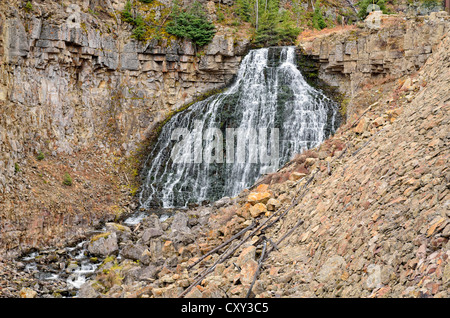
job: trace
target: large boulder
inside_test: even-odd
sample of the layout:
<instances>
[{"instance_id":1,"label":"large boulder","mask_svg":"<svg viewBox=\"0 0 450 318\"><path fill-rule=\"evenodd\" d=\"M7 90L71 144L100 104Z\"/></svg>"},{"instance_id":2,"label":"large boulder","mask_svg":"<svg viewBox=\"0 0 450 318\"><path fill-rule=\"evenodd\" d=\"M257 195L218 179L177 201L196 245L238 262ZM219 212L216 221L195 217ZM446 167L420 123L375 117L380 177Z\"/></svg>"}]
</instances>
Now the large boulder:
<instances>
[{"instance_id":1,"label":"large boulder","mask_svg":"<svg viewBox=\"0 0 450 318\"><path fill-rule=\"evenodd\" d=\"M146 248L146 247L140 244L127 243L121 250L121 256L128 259L134 260L138 260L145 264L149 264L150 262L150 253Z\"/></svg>"},{"instance_id":2,"label":"large boulder","mask_svg":"<svg viewBox=\"0 0 450 318\"><path fill-rule=\"evenodd\" d=\"M149 245L151 239L161 236L164 232L162 228L162 226L158 216L154 215L151 215L142 222L142 224L144 228L143 232L140 234L140 238L139 242L146 245Z\"/></svg>"},{"instance_id":3,"label":"large boulder","mask_svg":"<svg viewBox=\"0 0 450 318\"><path fill-rule=\"evenodd\" d=\"M130 228L121 224L112 222L109 222L105 224L106 231L108 232L115 233L119 242L124 242L128 240L132 233Z\"/></svg>"},{"instance_id":4,"label":"large boulder","mask_svg":"<svg viewBox=\"0 0 450 318\"><path fill-rule=\"evenodd\" d=\"M78 298L98 298L100 297L100 293L98 291L95 287L96 284L98 284L94 281L89 281L81 285L81 286L78 293Z\"/></svg>"},{"instance_id":5,"label":"large boulder","mask_svg":"<svg viewBox=\"0 0 450 318\"><path fill-rule=\"evenodd\" d=\"M90 242L88 246L88 250L90 254L101 256L107 256L118 252L118 242L116 233L106 232L92 237Z\"/></svg>"},{"instance_id":6,"label":"large boulder","mask_svg":"<svg viewBox=\"0 0 450 318\"><path fill-rule=\"evenodd\" d=\"M188 226L188 217L185 213L181 212L177 213L176 213L173 219L171 226L171 231L174 235L178 233L184 234L188 234L191 232L189 227Z\"/></svg>"}]
</instances>

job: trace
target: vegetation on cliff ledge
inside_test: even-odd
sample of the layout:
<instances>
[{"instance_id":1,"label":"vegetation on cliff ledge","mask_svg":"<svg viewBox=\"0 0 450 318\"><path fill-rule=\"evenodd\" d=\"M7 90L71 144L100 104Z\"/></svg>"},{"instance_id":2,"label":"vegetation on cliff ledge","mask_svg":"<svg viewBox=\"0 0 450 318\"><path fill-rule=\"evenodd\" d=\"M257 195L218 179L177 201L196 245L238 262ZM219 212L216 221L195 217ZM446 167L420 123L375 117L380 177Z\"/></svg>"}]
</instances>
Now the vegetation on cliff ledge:
<instances>
[{"instance_id":1,"label":"vegetation on cliff ledge","mask_svg":"<svg viewBox=\"0 0 450 318\"><path fill-rule=\"evenodd\" d=\"M320 30L340 25L351 24L366 17L369 4L376 4L386 13L390 12L393 3L385 0L378 0L374 3L370 0L362 0L358 2L359 12L344 1L319 0L315 1L293 0L288 1L272 0L237 0L231 4L211 3L203 4L195 0L187 5L176 0L169 4L162 3L157 0L141 0L137 1L127 1L121 13L121 19L132 26L132 37L140 41L162 40L167 43L176 38L190 39L198 48L210 43L216 32L231 31L235 33L245 33L246 37L251 38L254 46L259 47L282 45L295 45L298 36L303 30L310 29Z\"/></svg>"},{"instance_id":2,"label":"vegetation on cliff ledge","mask_svg":"<svg viewBox=\"0 0 450 318\"><path fill-rule=\"evenodd\" d=\"M195 1L188 10L184 11L176 4L174 5L171 16L172 20L168 24L166 28L167 32L178 37L188 39L198 46L202 46L208 44L214 36L216 32L214 24L208 21L206 14L199 2Z\"/></svg>"}]
</instances>

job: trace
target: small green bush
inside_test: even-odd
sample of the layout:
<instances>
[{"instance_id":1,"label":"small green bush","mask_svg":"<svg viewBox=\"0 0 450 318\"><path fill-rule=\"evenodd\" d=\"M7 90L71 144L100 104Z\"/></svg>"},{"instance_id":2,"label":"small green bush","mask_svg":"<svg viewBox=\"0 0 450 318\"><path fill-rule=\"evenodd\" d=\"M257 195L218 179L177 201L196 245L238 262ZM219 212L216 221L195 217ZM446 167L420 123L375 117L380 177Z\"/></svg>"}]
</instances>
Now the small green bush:
<instances>
[{"instance_id":1,"label":"small green bush","mask_svg":"<svg viewBox=\"0 0 450 318\"><path fill-rule=\"evenodd\" d=\"M43 160L45 158L44 154L41 152L39 152L39 153L36 158L38 158L36 159L40 161Z\"/></svg>"},{"instance_id":2,"label":"small green bush","mask_svg":"<svg viewBox=\"0 0 450 318\"><path fill-rule=\"evenodd\" d=\"M225 16L222 10L218 10L217 13L217 21L220 23L224 21L225 20Z\"/></svg>"},{"instance_id":3,"label":"small green bush","mask_svg":"<svg viewBox=\"0 0 450 318\"><path fill-rule=\"evenodd\" d=\"M131 12L131 6L132 6L130 1L127 1L124 8L121 12L121 16L124 21L129 23L134 24L134 18Z\"/></svg>"},{"instance_id":4,"label":"small green bush","mask_svg":"<svg viewBox=\"0 0 450 318\"><path fill-rule=\"evenodd\" d=\"M134 23L136 27L133 29L132 33L132 37L139 41L145 40L146 26L145 22L143 18L139 13L136 18L135 20L134 18Z\"/></svg>"},{"instance_id":5,"label":"small green bush","mask_svg":"<svg viewBox=\"0 0 450 318\"><path fill-rule=\"evenodd\" d=\"M17 173L21 171L20 167L19 167L18 163L16 163L14 164L15 172L16 173Z\"/></svg>"},{"instance_id":6,"label":"small green bush","mask_svg":"<svg viewBox=\"0 0 450 318\"><path fill-rule=\"evenodd\" d=\"M71 186L72 184L72 180L71 176L67 173L65 173L63 179L63 183L64 185Z\"/></svg>"},{"instance_id":7,"label":"small green bush","mask_svg":"<svg viewBox=\"0 0 450 318\"><path fill-rule=\"evenodd\" d=\"M29 1L28 1L25 6L25 10L29 12L32 11L33 11L33 6L31 2Z\"/></svg>"}]
</instances>

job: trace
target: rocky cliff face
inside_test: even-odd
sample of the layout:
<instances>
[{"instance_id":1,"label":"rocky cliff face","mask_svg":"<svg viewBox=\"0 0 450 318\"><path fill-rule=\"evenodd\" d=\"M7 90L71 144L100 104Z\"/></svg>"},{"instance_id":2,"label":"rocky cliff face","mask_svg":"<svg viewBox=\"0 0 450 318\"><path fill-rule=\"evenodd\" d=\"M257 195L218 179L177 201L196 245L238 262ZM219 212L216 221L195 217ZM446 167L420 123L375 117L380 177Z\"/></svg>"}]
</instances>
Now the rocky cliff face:
<instances>
[{"instance_id":1,"label":"rocky cliff face","mask_svg":"<svg viewBox=\"0 0 450 318\"><path fill-rule=\"evenodd\" d=\"M439 44L442 37L450 28L450 17L444 12L434 12L430 16L420 17L409 17L381 16L380 25L375 29L370 23L370 15L365 25L349 30L302 41L300 45L305 54L317 62L316 71L318 76L329 85L337 87L339 91L352 98L369 82L377 79L392 80L417 71L422 66L433 52L434 47ZM350 116L355 110L350 107L347 111Z\"/></svg>"},{"instance_id":2,"label":"rocky cliff face","mask_svg":"<svg viewBox=\"0 0 450 318\"><path fill-rule=\"evenodd\" d=\"M165 115L211 90L223 87L229 83L236 72L242 56L246 53L248 40L236 38L220 29L211 44L197 52L191 42L178 40L143 43L131 39L126 25L118 25L112 14L104 20L75 4L63 5L47 3L33 7L31 12L19 7L7 10L6 5L2 5L0 28L1 58L0 97L2 116L0 121L2 149L0 157L1 176L0 181L1 189L7 185L6 178L14 172L14 163L22 159L26 152L48 151L54 154L63 153L68 154L96 146L107 152L120 151L127 155Z\"/></svg>"},{"instance_id":3,"label":"rocky cliff face","mask_svg":"<svg viewBox=\"0 0 450 318\"><path fill-rule=\"evenodd\" d=\"M248 49L248 39L238 38L225 28L220 28L210 44L197 50L190 42L171 38L143 43L132 40L129 25L122 22L117 15L125 1L34 1L29 9L22 0L0 4L0 190L1 246L11 249L44 244L41 239L59 241L57 233L71 233L74 225L78 234L95 223L94 219L113 218L117 211L123 211L121 198L131 191L124 186L130 184L133 174L130 170L124 177L119 165L123 159L130 156L169 113L211 91L226 86L236 73L241 59ZM62 185L64 173L69 173L73 181L71 187ZM37 159L39 153L44 160Z\"/></svg>"}]
</instances>

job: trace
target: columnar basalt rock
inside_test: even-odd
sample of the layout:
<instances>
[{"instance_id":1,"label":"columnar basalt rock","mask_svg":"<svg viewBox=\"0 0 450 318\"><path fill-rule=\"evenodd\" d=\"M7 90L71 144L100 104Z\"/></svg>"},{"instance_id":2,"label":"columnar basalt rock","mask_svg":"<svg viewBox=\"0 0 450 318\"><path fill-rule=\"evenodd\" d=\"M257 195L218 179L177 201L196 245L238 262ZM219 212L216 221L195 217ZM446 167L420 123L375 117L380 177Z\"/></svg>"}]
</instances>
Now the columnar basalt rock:
<instances>
[{"instance_id":1,"label":"columnar basalt rock","mask_svg":"<svg viewBox=\"0 0 450 318\"><path fill-rule=\"evenodd\" d=\"M198 52L191 42L183 40L137 42L131 38L125 26L111 26L72 3L64 11L63 7L48 19L44 14L26 13L15 10L5 10L0 21L0 80L0 99L2 114L0 121L0 140L1 146L0 163L6 176L0 177L0 189L5 186L4 178L14 172L14 163L23 158L26 150L37 151L44 150L68 154L92 147L99 147L108 152L121 152L128 155L168 113L196 99L203 93L226 86L236 73L242 56L246 53L250 41L238 39L225 31L219 32L210 44ZM32 145L25 150L24 144Z\"/></svg>"},{"instance_id":2,"label":"columnar basalt rock","mask_svg":"<svg viewBox=\"0 0 450 318\"><path fill-rule=\"evenodd\" d=\"M304 53L317 62L318 76L328 84L337 87L340 92L353 96L367 80L388 76L392 79L415 72L421 67L432 53L435 46L440 43L441 39L450 29L450 17L444 11L429 16L409 18L400 16L380 15L380 29L373 30L367 26L329 34L300 42L300 46Z\"/></svg>"},{"instance_id":3,"label":"columnar basalt rock","mask_svg":"<svg viewBox=\"0 0 450 318\"><path fill-rule=\"evenodd\" d=\"M139 42L132 39L130 25L121 21L119 13L126 1L100 1L106 5L99 10L97 1L82 0L46 1L32 1L28 9L23 1L12 0L0 4L0 249L7 248L10 253L36 245L56 244L84 235L90 226L97 226L99 222L112 221L135 207L129 194L137 187L133 184L137 169L129 165L138 165L138 153L167 116L180 107L229 84L236 73L241 59L248 49L249 39L235 37L230 29L219 28L216 37L209 46L195 48L190 42L174 38ZM73 179L73 186L64 186L60 178L69 171ZM39 153L46 159L36 159Z\"/></svg>"}]
</instances>

